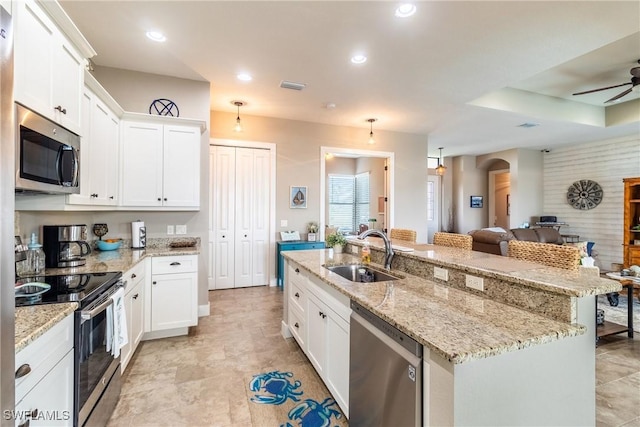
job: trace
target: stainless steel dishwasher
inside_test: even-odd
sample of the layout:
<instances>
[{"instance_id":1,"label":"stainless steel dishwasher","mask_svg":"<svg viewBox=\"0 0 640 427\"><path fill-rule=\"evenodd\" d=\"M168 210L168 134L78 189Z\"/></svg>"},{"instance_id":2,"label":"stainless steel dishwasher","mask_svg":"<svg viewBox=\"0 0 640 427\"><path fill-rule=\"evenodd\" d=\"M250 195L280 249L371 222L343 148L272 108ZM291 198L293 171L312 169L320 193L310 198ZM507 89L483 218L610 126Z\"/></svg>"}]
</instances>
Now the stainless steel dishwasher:
<instances>
[{"instance_id":1,"label":"stainless steel dishwasher","mask_svg":"<svg viewBox=\"0 0 640 427\"><path fill-rule=\"evenodd\" d=\"M349 426L353 427L422 426L422 345L360 305L352 301L351 306L352 310L350 328Z\"/></svg>"}]
</instances>

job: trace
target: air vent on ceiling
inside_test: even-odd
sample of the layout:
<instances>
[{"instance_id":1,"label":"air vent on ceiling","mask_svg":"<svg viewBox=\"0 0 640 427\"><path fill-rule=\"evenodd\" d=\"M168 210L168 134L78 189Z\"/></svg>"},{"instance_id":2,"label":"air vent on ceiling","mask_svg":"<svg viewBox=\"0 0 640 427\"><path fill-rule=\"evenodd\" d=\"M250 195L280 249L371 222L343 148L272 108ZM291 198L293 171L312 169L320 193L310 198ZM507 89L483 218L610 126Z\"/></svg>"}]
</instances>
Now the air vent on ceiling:
<instances>
[{"instance_id":1,"label":"air vent on ceiling","mask_svg":"<svg viewBox=\"0 0 640 427\"><path fill-rule=\"evenodd\" d=\"M280 87L282 88L296 90L300 91L306 87L306 84L293 82L284 80L280 82Z\"/></svg>"},{"instance_id":2,"label":"air vent on ceiling","mask_svg":"<svg viewBox=\"0 0 640 427\"><path fill-rule=\"evenodd\" d=\"M535 127L540 125L536 123L534 123L526 122L519 125L517 125L517 127L526 128L530 128Z\"/></svg>"}]
</instances>

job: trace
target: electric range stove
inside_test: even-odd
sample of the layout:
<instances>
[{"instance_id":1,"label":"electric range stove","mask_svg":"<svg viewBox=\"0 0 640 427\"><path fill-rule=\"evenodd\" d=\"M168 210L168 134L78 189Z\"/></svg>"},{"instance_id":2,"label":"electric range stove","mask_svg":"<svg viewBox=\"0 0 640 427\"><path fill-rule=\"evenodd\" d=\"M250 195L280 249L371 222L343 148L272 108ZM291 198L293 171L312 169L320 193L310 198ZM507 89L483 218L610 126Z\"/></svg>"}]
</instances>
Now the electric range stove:
<instances>
[{"instance_id":1,"label":"electric range stove","mask_svg":"<svg viewBox=\"0 0 640 427\"><path fill-rule=\"evenodd\" d=\"M91 273L60 275L40 276L20 278L16 283L16 290L15 307L45 304L71 302L79 302L81 307L85 307L102 295L117 283L121 276L122 272L105 272L101 273Z\"/></svg>"}]
</instances>

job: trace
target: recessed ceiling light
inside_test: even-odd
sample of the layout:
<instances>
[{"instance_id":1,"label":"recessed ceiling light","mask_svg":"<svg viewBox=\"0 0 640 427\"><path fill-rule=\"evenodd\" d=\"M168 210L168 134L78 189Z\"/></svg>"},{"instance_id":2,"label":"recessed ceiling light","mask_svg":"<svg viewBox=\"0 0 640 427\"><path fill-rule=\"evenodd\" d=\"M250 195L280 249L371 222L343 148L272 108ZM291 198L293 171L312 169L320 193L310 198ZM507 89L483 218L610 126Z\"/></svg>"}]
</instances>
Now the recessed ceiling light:
<instances>
[{"instance_id":1,"label":"recessed ceiling light","mask_svg":"<svg viewBox=\"0 0 640 427\"><path fill-rule=\"evenodd\" d=\"M166 37L160 32L156 31L148 31L146 34L147 37L152 40L158 42L162 42L166 41Z\"/></svg>"},{"instance_id":2,"label":"recessed ceiling light","mask_svg":"<svg viewBox=\"0 0 640 427\"><path fill-rule=\"evenodd\" d=\"M250 74L246 73L239 73L237 76L238 79L242 81L250 81L252 80L252 76Z\"/></svg>"},{"instance_id":3,"label":"recessed ceiling light","mask_svg":"<svg viewBox=\"0 0 640 427\"><path fill-rule=\"evenodd\" d=\"M415 13L417 9L415 5L410 3L404 3L397 7L395 11L395 15L396 17L405 18L411 16Z\"/></svg>"},{"instance_id":4,"label":"recessed ceiling light","mask_svg":"<svg viewBox=\"0 0 640 427\"><path fill-rule=\"evenodd\" d=\"M366 56L361 54L356 54L358 55L354 55L351 59L351 62L355 64L361 64L366 62L367 61L367 57Z\"/></svg>"}]
</instances>

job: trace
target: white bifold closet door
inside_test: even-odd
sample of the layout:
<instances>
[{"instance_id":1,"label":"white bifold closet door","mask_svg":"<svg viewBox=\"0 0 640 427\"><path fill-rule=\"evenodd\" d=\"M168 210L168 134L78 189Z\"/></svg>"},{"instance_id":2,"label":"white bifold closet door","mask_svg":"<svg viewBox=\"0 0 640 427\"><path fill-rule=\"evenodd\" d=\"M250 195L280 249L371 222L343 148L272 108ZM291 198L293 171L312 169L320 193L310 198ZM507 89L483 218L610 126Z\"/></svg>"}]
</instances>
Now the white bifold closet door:
<instances>
[{"instance_id":1,"label":"white bifold closet door","mask_svg":"<svg viewBox=\"0 0 640 427\"><path fill-rule=\"evenodd\" d=\"M268 257L270 173L269 151L261 149L218 146L214 148L212 173L214 177L211 197L213 198L214 253L214 288L218 289L264 285L268 285Z\"/></svg>"}]
</instances>

